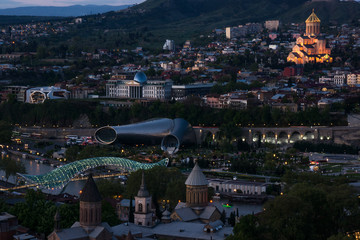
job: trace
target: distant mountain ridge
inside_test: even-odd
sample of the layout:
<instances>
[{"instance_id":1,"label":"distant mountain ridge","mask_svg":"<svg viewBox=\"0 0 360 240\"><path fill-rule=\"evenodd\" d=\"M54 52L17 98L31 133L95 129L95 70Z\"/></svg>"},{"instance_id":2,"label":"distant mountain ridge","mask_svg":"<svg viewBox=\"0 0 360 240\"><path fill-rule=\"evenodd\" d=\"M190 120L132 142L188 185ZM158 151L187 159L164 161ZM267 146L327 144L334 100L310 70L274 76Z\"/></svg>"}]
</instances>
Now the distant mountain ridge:
<instances>
[{"instance_id":1,"label":"distant mountain ridge","mask_svg":"<svg viewBox=\"0 0 360 240\"><path fill-rule=\"evenodd\" d=\"M108 5L74 5L70 6L63 7L45 6L23 7L0 9L0 15L24 16L45 16L66 17L72 17L103 13L125 9L131 6L131 5L112 6Z\"/></svg>"}]
</instances>

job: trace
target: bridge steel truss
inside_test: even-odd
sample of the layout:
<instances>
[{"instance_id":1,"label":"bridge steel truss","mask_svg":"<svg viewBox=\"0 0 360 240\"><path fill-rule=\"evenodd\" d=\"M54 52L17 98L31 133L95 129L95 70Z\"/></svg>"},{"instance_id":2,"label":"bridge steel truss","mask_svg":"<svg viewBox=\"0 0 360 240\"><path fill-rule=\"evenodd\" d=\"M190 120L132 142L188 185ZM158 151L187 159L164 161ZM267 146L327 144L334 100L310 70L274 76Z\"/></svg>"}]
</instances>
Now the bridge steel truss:
<instances>
[{"instance_id":1,"label":"bridge steel truss","mask_svg":"<svg viewBox=\"0 0 360 240\"><path fill-rule=\"evenodd\" d=\"M135 161L123 158L115 157L95 157L97 158L92 158L76 161L62 166L42 175L37 175L17 174L21 177L26 181L39 187L48 189L61 188L70 182L70 181L81 173L94 168L104 166L113 166L118 167L119 170L123 171L132 172L141 169L147 170L152 168L156 166L167 166L169 161L170 160L166 158L156 163L142 163Z\"/></svg>"}]
</instances>

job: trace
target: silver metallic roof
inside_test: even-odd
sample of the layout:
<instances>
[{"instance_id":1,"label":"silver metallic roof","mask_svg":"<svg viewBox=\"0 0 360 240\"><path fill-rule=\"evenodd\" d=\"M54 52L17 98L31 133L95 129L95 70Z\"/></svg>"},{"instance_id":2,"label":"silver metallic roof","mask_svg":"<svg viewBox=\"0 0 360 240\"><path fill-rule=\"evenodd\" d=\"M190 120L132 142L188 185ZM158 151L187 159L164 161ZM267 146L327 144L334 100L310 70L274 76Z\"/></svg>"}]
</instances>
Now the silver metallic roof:
<instances>
[{"instance_id":1,"label":"silver metallic roof","mask_svg":"<svg viewBox=\"0 0 360 240\"><path fill-rule=\"evenodd\" d=\"M207 181L205 176L200 168L197 163L196 164L192 170L185 183L185 185L195 186L197 185L199 186L204 185L208 185L208 181Z\"/></svg>"}]
</instances>

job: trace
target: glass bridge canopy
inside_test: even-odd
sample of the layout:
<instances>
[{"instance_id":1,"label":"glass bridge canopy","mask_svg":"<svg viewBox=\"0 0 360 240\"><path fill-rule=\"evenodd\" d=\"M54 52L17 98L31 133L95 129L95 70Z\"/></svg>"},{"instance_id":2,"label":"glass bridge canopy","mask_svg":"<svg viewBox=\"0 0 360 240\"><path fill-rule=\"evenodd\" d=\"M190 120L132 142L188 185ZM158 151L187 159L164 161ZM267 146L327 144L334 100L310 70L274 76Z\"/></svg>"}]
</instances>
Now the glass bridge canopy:
<instances>
[{"instance_id":1,"label":"glass bridge canopy","mask_svg":"<svg viewBox=\"0 0 360 240\"><path fill-rule=\"evenodd\" d=\"M156 163L142 163L135 161L123 158L115 157L96 157L77 161L62 166L42 175L37 175L17 174L21 177L27 182L35 185L41 188L53 189L56 188L61 188L68 183L79 174L93 168L104 166L113 166L118 168L118 170L130 172L136 171L140 169L144 169L145 170L150 169L156 166L167 166L169 161L170 160L166 158Z\"/></svg>"}]
</instances>

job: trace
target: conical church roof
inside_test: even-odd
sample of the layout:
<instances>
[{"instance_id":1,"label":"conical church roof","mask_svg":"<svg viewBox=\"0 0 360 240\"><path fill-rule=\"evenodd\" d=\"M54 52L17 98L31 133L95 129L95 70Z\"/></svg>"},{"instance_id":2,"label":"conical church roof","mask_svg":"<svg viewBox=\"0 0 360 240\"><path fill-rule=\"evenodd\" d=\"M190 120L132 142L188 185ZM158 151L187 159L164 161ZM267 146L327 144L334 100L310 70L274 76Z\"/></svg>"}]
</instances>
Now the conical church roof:
<instances>
[{"instance_id":1,"label":"conical church roof","mask_svg":"<svg viewBox=\"0 0 360 240\"><path fill-rule=\"evenodd\" d=\"M208 181L207 181L205 176L200 168L197 163L196 163L190 174L185 182L185 185L195 186L199 186L208 185Z\"/></svg>"},{"instance_id":2,"label":"conical church roof","mask_svg":"<svg viewBox=\"0 0 360 240\"><path fill-rule=\"evenodd\" d=\"M149 197L150 195L146 187L144 173L144 171L142 171L142 180L140 188L137 195L139 197Z\"/></svg>"},{"instance_id":3,"label":"conical church roof","mask_svg":"<svg viewBox=\"0 0 360 240\"><path fill-rule=\"evenodd\" d=\"M96 185L92 176L92 174L90 174L80 196L80 201L85 202L99 202L102 200L101 195Z\"/></svg>"},{"instance_id":4,"label":"conical church roof","mask_svg":"<svg viewBox=\"0 0 360 240\"><path fill-rule=\"evenodd\" d=\"M320 23L320 19L318 18L314 12L314 8L312 13L305 22L308 23L316 23L316 22Z\"/></svg>"}]
</instances>

